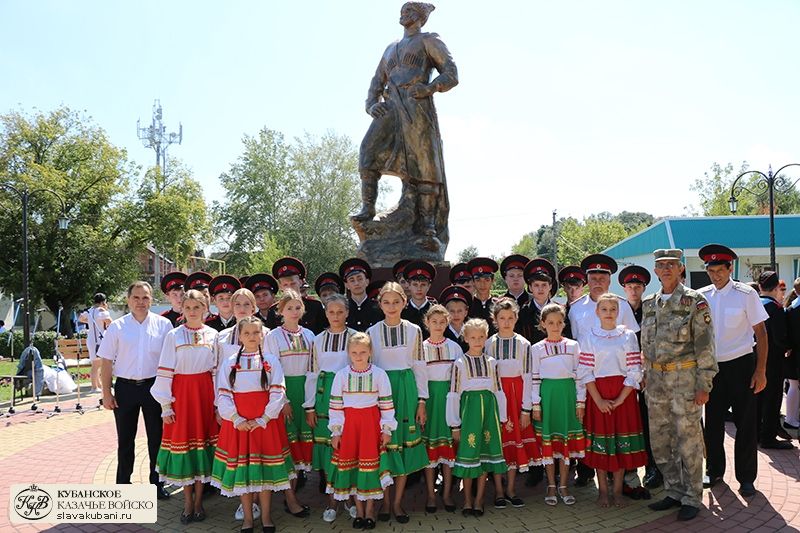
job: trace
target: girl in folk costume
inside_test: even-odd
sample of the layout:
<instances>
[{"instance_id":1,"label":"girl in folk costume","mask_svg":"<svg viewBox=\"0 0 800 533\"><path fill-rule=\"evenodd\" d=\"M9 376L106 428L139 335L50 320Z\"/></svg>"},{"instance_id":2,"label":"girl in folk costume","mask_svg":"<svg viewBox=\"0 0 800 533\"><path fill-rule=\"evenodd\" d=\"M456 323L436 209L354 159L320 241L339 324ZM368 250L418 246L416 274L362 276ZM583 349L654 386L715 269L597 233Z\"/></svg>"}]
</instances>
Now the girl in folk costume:
<instances>
[{"instance_id":1,"label":"girl in folk costume","mask_svg":"<svg viewBox=\"0 0 800 533\"><path fill-rule=\"evenodd\" d=\"M307 422L313 431L314 442L312 456L312 468L320 472L320 482L323 492L330 474L332 452L331 443L331 434L329 428L329 412L331 388L335 376L338 371L348 366L347 341L356 331L346 327L346 322L348 315L348 299L340 294L333 294L324 301L325 314L330 326L315 337L306 375L304 408ZM327 507L323 513L323 520L330 523L336 519L336 503L332 494Z\"/></svg>"},{"instance_id":2,"label":"girl in folk costume","mask_svg":"<svg viewBox=\"0 0 800 533\"><path fill-rule=\"evenodd\" d=\"M398 522L402 524L409 522L409 515L403 510L402 501L408 474L422 470L430 463L421 437L426 420L425 402L428 396L426 366L422 349L422 333L419 327L401 318L401 313L406 304L406 297L401 286L394 282L387 282L379 292L379 302L385 318L367 330L372 342L374 364L387 372L391 383L393 404L398 425L387 448L387 458L390 471L394 480L395 492L391 508ZM389 513L387 508L378 515L379 521L389 520ZM389 496L387 487L385 495L386 501Z\"/></svg>"},{"instance_id":3,"label":"girl in folk costume","mask_svg":"<svg viewBox=\"0 0 800 533\"><path fill-rule=\"evenodd\" d=\"M600 328L593 327L581 349L578 378L585 384L588 395L585 424L587 443L585 462L587 466L597 469L599 492L598 503L602 508L610 505L607 472L613 472L613 500L616 507L624 506L622 495L623 474L625 470L634 470L647 463L639 408L633 391L639 389L642 377L641 354L635 333L616 323L619 312L619 298L611 294L604 294L598 298L596 312L600 320Z\"/></svg>"},{"instance_id":4,"label":"girl in folk costume","mask_svg":"<svg viewBox=\"0 0 800 533\"><path fill-rule=\"evenodd\" d=\"M277 304L277 311L283 318L283 324L267 334L266 342L269 353L279 356L286 381L286 391L287 401L283 409L292 457L297 470L311 471L313 440L312 431L306 420L304 408L306 376L314 338L314 332L299 325L300 320L305 312L304 304L300 294L290 289L286 289Z\"/></svg>"},{"instance_id":5,"label":"girl in folk costume","mask_svg":"<svg viewBox=\"0 0 800 533\"><path fill-rule=\"evenodd\" d=\"M579 364L580 350L577 342L563 337L566 317L565 308L553 302L541 309L540 326L548 336L531 347L532 387L532 411L535 429L539 438L548 481L548 487L545 503L552 506L556 505L559 495L565 505L573 505L576 499L568 493L567 483L570 459L584 457L585 443L584 432L580 421L584 418L586 391L582 382L576 379ZM556 487L555 463L559 459L559 475L562 485Z\"/></svg>"},{"instance_id":6,"label":"girl in folk costume","mask_svg":"<svg viewBox=\"0 0 800 533\"><path fill-rule=\"evenodd\" d=\"M257 309L255 295L248 289L242 288L235 291L232 295L230 301L232 307L235 323L246 317L255 315ZM218 349L221 359L238 352L240 345L238 335L238 330L235 325L219 332L218 341ZM270 330L265 327L263 332L265 337ZM266 341L261 349L266 351Z\"/></svg>"},{"instance_id":7,"label":"girl in folk costume","mask_svg":"<svg viewBox=\"0 0 800 533\"><path fill-rule=\"evenodd\" d=\"M423 342L424 357L427 367L428 390L429 394L426 404L426 423L423 429L423 440L428 452L429 464L425 472L427 492L426 512L432 513L437 511L434 478L440 464L443 480L443 491L442 496L446 510L452 512L456 509L452 499L452 468L456 462L452 434L446 418L446 403L451 381L453 362L464 354L458 343L444 336L449 323L449 314L444 306L436 304L429 309L425 317L425 323L431 336Z\"/></svg>"},{"instance_id":8,"label":"girl in folk costume","mask_svg":"<svg viewBox=\"0 0 800 533\"><path fill-rule=\"evenodd\" d=\"M454 363L451 386L447 399L447 422L451 427L454 440L458 447L453 475L463 479L465 500L462 515L467 516L473 515L479 517L484 514L484 498L487 472L494 474L496 486L502 483L502 474L508 471L503 454L500 424L507 421L506 399L497 370L497 361L484 351L489 329L488 323L482 319L471 319L464 324L464 336L469 345L469 350ZM477 478L477 490L473 500L472 483Z\"/></svg>"},{"instance_id":9,"label":"girl in folk costume","mask_svg":"<svg viewBox=\"0 0 800 533\"><path fill-rule=\"evenodd\" d=\"M202 521L205 517L202 501L203 484L211 479L213 456L219 428L214 405L215 392L214 379L217 369L217 359L214 350L217 334L216 330L203 324L203 318L208 309L208 301L204 294L196 290L190 290L184 296L182 306L185 323L169 332L165 338L155 382L151 389L152 396L161 404L164 429L156 466L161 481L184 487L184 507L180 520L184 524L194 520Z\"/></svg>"},{"instance_id":10,"label":"girl in folk costume","mask_svg":"<svg viewBox=\"0 0 800 533\"><path fill-rule=\"evenodd\" d=\"M530 344L527 339L514 331L520 308L512 298L501 298L494 306L492 312L495 325L499 331L486 341L485 352L496 361L497 371L505 395L508 421L502 427L502 441L504 457L508 468L506 493L504 494L502 484L498 484L496 476L496 508L505 508L509 502L515 507L522 507L525 503L516 495L515 482L517 471L526 472L530 466L541 464L541 451L530 419L531 401L531 375Z\"/></svg>"},{"instance_id":11,"label":"girl in folk costume","mask_svg":"<svg viewBox=\"0 0 800 533\"><path fill-rule=\"evenodd\" d=\"M370 336L365 333L356 332L349 339L347 347L350 364L336 373L331 387L329 427L333 452L326 491L339 501L355 497L357 514L353 522L353 528L375 529L374 500L384 498L384 489L393 483L387 464L386 445L391 441L391 434L397 427L392 399L392 392L389 377L385 371L369 362L372 353Z\"/></svg>"},{"instance_id":12,"label":"girl in folk costume","mask_svg":"<svg viewBox=\"0 0 800 533\"><path fill-rule=\"evenodd\" d=\"M281 419L281 410L285 401L285 383L281 365L277 358L262 351L263 336L262 323L257 317L244 317L237 325L241 349L221 363L217 378L219 412L223 421L214 461L212 484L220 489L222 496L240 496L244 515L242 532L253 532L253 501L256 494L261 506L261 520L264 531L274 531L275 527L271 522L271 492L285 491L289 512L302 512L303 508L297 501L289 481L296 476L284 425Z\"/></svg>"}]
</instances>

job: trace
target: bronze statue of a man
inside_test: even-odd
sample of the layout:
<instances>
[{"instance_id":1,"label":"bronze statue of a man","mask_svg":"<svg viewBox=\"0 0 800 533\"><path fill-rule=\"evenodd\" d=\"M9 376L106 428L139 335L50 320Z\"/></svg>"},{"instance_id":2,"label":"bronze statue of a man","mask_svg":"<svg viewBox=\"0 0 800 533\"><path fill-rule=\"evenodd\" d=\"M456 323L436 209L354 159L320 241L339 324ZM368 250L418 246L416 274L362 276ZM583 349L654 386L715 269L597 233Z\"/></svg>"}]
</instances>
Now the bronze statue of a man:
<instances>
[{"instance_id":1,"label":"bronze statue of a man","mask_svg":"<svg viewBox=\"0 0 800 533\"><path fill-rule=\"evenodd\" d=\"M399 22L404 28L404 35L402 39L389 45L384 52L370 85L365 110L374 118L360 148L359 167L362 180L362 210L352 218L357 221L365 221L374 218L378 189L378 181L383 173L402 178L404 190L414 187L416 199L416 211L415 232L429 238L436 237L438 231L447 231L447 215L449 211L440 132L432 95L437 92L445 92L458 84L457 68L447 48L436 33L424 33L420 31L435 6L420 2L407 2L402 6ZM431 74L434 69L439 73L432 81Z\"/></svg>"}]
</instances>

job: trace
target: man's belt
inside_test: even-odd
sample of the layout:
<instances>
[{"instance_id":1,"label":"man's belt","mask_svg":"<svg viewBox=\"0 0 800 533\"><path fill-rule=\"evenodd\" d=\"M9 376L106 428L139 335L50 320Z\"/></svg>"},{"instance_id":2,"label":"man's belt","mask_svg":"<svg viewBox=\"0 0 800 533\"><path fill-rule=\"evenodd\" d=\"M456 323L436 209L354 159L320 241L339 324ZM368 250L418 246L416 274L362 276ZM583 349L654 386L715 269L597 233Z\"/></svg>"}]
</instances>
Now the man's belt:
<instances>
[{"instance_id":1,"label":"man's belt","mask_svg":"<svg viewBox=\"0 0 800 533\"><path fill-rule=\"evenodd\" d=\"M650 363L650 367L655 370L663 372L667 372L685 369L688 369L697 367L697 361L682 361L684 362L670 363L664 364L654 363Z\"/></svg>"},{"instance_id":2,"label":"man's belt","mask_svg":"<svg viewBox=\"0 0 800 533\"><path fill-rule=\"evenodd\" d=\"M155 377L148 378L142 379L131 379L119 377L116 377L116 382L121 383L125 383L133 385L138 386L154 382Z\"/></svg>"}]
</instances>

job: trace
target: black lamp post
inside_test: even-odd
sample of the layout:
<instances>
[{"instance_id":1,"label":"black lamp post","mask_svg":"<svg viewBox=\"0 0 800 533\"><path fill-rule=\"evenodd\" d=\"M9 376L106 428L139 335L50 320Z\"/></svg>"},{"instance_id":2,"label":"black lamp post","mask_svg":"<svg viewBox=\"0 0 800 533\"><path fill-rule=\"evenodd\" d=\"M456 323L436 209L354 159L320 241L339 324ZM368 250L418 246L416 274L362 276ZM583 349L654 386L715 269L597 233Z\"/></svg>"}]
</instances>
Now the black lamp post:
<instances>
[{"instance_id":1,"label":"black lamp post","mask_svg":"<svg viewBox=\"0 0 800 533\"><path fill-rule=\"evenodd\" d=\"M24 188L15 187L7 183L0 183L0 187L14 193L20 201L22 206L22 235L23 245L22 252L23 258L22 272L23 302L23 341L24 347L29 347L32 343L30 335L30 311L29 288L29 275L28 222L29 199L32 195L40 193L49 193L56 197L61 205L62 209L62 214L58 219L58 226L60 230L66 230L69 224L69 220L66 216L66 204L63 198L57 193L49 189L42 188L31 190Z\"/></svg>"},{"instance_id":2,"label":"black lamp post","mask_svg":"<svg viewBox=\"0 0 800 533\"><path fill-rule=\"evenodd\" d=\"M731 195L729 199L729 206L731 213L735 214L737 210L738 202L737 198L744 190L757 197L768 193L769 205L770 247L770 263L772 271L777 271L775 243L774 212L774 195L776 190L781 193L786 193L799 181L790 182L780 175L783 170L792 166L800 166L800 164L792 163L783 166L773 173L771 165L769 166L767 175L761 171L753 170L744 172L737 176L732 185L731 190ZM752 190L746 186L738 183L741 178L748 174L755 174L760 178L751 184Z\"/></svg>"}]
</instances>

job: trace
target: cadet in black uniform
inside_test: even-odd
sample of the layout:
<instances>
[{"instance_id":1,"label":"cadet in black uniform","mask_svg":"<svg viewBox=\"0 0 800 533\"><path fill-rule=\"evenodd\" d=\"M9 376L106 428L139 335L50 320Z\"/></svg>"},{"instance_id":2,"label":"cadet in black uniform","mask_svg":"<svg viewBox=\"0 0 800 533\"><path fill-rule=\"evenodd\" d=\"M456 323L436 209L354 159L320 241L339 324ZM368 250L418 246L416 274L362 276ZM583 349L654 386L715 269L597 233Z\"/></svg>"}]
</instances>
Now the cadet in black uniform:
<instances>
[{"instance_id":1,"label":"cadet in black uniform","mask_svg":"<svg viewBox=\"0 0 800 533\"><path fill-rule=\"evenodd\" d=\"M426 261L416 260L408 263L404 269L403 276L408 282L411 295L406 306L402 312L401 317L417 325L421 328L423 335L423 340L428 338L429 333L424 323L424 316L436 300L428 296L428 292L436 274L435 267Z\"/></svg>"},{"instance_id":2,"label":"cadet in black uniform","mask_svg":"<svg viewBox=\"0 0 800 533\"><path fill-rule=\"evenodd\" d=\"M277 279L280 290L292 289L300 294L306 274L306 268L300 260L292 257L284 257L274 263L272 269L273 276ZM300 325L319 335L327 326L323 305L318 300L304 296L303 301L305 308L305 313L300 321ZM282 325L282 319L278 316L276 305L273 305L268 312L267 327L274 329Z\"/></svg>"},{"instance_id":3,"label":"cadet in black uniform","mask_svg":"<svg viewBox=\"0 0 800 533\"><path fill-rule=\"evenodd\" d=\"M377 280L368 284L366 288L366 293L369 299L377 302L381 288L388 282L385 280ZM382 311L381 312L381 316L383 316Z\"/></svg>"},{"instance_id":4,"label":"cadet in black uniform","mask_svg":"<svg viewBox=\"0 0 800 533\"><path fill-rule=\"evenodd\" d=\"M392 274L395 281L400 284L404 291L407 299L411 298L409 285L408 281L405 277L404 272L406 265L411 261L407 259L403 259L394 264L392 270Z\"/></svg>"},{"instance_id":5,"label":"cadet in black uniform","mask_svg":"<svg viewBox=\"0 0 800 533\"><path fill-rule=\"evenodd\" d=\"M467 267L473 277L473 281L475 289L475 294L468 315L471 318L480 318L486 321L489 325L489 337L497 332L492 317L492 308L497 299L490 294L494 279L494 275L499 268L496 262L489 258L479 257L473 259L468 262Z\"/></svg>"},{"instance_id":6,"label":"cadet in black uniform","mask_svg":"<svg viewBox=\"0 0 800 533\"><path fill-rule=\"evenodd\" d=\"M209 291L218 310L218 314L211 315L205 320L205 324L219 331L233 326L236 322L231 301L231 295L242 286L236 277L228 275L219 275L212 279L209 285Z\"/></svg>"},{"instance_id":7,"label":"cadet in black uniform","mask_svg":"<svg viewBox=\"0 0 800 533\"><path fill-rule=\"evenodd\" d=\"M333 272L324 272L318 276L315 282L315 292L323 303L323 308L325 299L332 294L339 294L344 295L344 284L340 276Z\"/></svg>"},{"instance_id":8,"label":"cadet in black uniform","mask_svg":"<svg viewBox=\"0 0 800 533\"><path fill-rule=\"evenodd\" d=\"M244 286L254 294L256 301L257 310L255 316L260 319L265 326L267 326L267 319L269 310L273 304L275 295L278 291L278 284L274 277L269 274L263 273L258 273L251 276L249 276Z\"/></svg>"},{"instance_id":9,"label":"cadet in black uniform","mask_svg":"<svg viewBox=\"0 0 800 533\"><path fill-rule=\"evenodd\" d=\"M171 305L170 309L160 314L169 320L175 328L178 326L178 319L182 317L181 309L184 290L184 286L187 276L184 272L175 271L166 274L161 280L161 291L167 298Z\"/></svg>"},{"instance_id":10,"label":"cadet in black uniform","mask_svg":"<svg viewBox=\"0 0 800 533\"><path fill-rule=\"evenodd\" d=\"M468 268L466 263L458 263L451 268L449 275L451 285L460 286L466 288L471 295L475 294L475 290L472 275Z\"/></svg>"},{"instance_id":11,"label":"cadet in black uniform","mask_svg":"<svg viewBox=\"0 0 800 533\"><path fill-rule=\"evenodd\" d=\"M370 265L362 259L352 258L343 262L339 268L339 274L343 280L349 293L349 310L346 323L349 328L362 332L382 320L384 316L377 301L368 295L368 289L371 284L372 271ZM384 282L378 282L378 292Z\"/></svg>"},{"instance_id":12,"label":"cadet in black uniform","mask_svg":"<svg viewBox=\"0 0 800 533\"><path fill-rule=\"evenodd\" d=\"M525 289L524 269L529 261L528 257L518 254L512 254L504 259L500 265L500 271L508 290L503 296L514 298L520 308L529 301L530 295Z\"/></svg>"},{"instance_id":13,"label":"cadet in black uniform","mask_svg":"<svg viewBox=\"0 0 800 533\"><path fill-rule=\"evenodd\" d=\"M450 315L450 323L444 332L444 336L458 343L464 351L468 350L469 346L463 338L462 330L473 299L469 291L463 286L452 285L445 288L440 295L439 302L446 307Z\"/></svg>"},{"instance_id":14,"label":"cadet in black uniform","mask_svg":"<svg viewBox=\"0 0 800 533\"><path fill-rule=\"evenodd\" d=\"M539 329L540 315L541 309L550 302L556 288L555 281L556 276L555 267L545 258L535 258L527 263L524 269L523 274L531 296L528 302L521 306L515 328L515 332L520 334L533 344L546 338L547 334Z\"/></svg>"}]
</instances>

